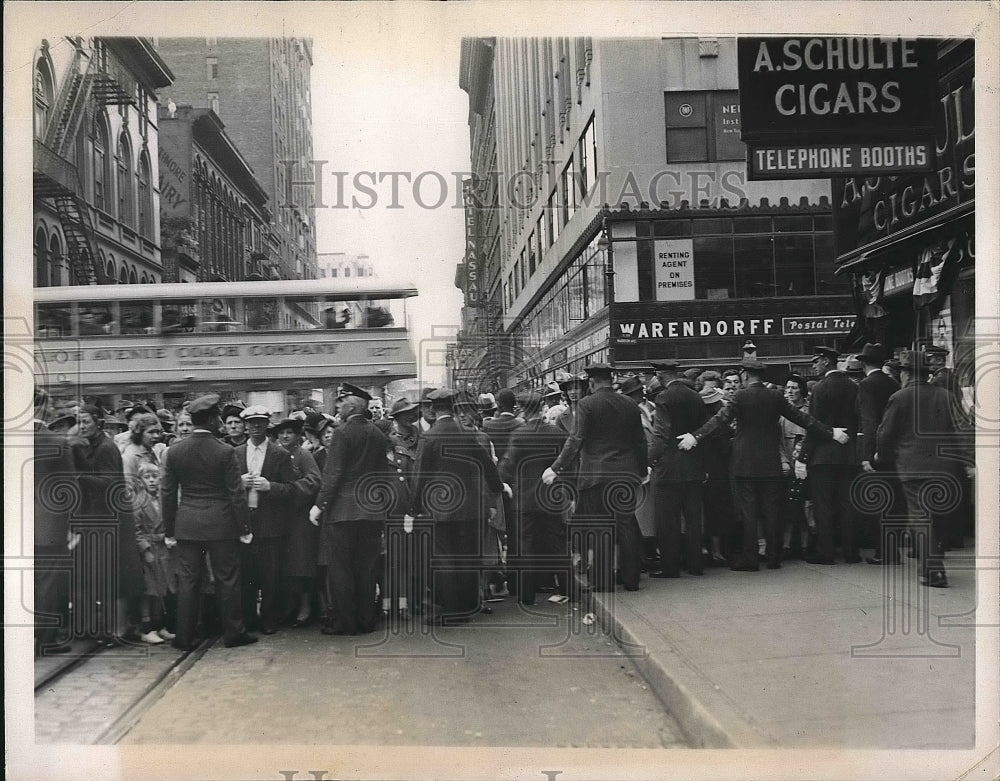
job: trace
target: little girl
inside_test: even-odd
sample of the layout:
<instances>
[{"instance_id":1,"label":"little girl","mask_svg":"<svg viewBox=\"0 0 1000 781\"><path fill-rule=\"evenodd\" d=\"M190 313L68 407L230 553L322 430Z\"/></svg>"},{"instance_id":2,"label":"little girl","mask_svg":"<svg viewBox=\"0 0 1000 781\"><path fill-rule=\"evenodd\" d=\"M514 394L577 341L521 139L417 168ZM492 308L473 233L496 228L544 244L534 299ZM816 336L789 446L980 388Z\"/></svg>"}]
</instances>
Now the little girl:
<instances>
[{"instance_id":1,"label":"little girl","mask_svg":"<svg viewBox=\"0 0 1000 781\"><path fill-rule=\"evenodd\" d=\"M141 641L154 645L175 638L165 625L165 601L173 595L172 568L170 553L164 541L165 536L160 506L159 487L160 480L159 467L151 463L141 463L138 467L138 476L143 488L136 492L134 510L137 542L142 560L144 580L144 594L141 605L142 616Z\"/></svg>"}]
</instances>

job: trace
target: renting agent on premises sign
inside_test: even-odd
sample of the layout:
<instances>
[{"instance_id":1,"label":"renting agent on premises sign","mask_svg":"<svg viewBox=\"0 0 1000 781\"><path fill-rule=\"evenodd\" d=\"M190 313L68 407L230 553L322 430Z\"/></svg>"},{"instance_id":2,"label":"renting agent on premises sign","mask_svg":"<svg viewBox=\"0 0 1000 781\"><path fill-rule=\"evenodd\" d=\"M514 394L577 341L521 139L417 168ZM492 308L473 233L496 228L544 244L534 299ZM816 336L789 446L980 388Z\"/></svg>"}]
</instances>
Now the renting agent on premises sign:
<instances>
[{"instance_id":1,"label":"renting agent on premises sign","mask_svg":"<svg viewBox=\"0 0 1000 781\"><path fill-rule=\"evenodd\" d=\"M849 38L739 38L738 61L743 140L748 143L748 178L755 179L818 177L872 173L889 174L931 170L934 164L933 117L936 53L933 39Z\"/></svg>"},{"instance_id":2,"label":"renting agent on premises sign","mask_svg":"<svg viewBox=\"0 0 1000 781\"><path fill-rule=\"evenodd\" d=\"M665 301L692 300L695 298L693 239L680 239L678 240L655 240L654 245L655 301Z\"/></svg>"}]
</instances>

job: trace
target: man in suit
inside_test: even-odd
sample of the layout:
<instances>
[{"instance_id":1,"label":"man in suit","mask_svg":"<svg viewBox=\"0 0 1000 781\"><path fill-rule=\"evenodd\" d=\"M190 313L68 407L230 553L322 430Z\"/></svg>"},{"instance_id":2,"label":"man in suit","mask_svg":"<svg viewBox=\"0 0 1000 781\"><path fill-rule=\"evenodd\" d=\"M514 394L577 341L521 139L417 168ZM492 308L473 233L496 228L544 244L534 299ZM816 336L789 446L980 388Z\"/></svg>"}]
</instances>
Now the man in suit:
<instances>
[{"instance_id":1,"label":"man in suit","mask_svg":"<svg viewBox=\"0 0 1000 781\"><path fill-rule=\"evenodd\" d=\"M387 515L395 497L387 456L389 440L367 417L368 399L348 395L341 403L340 413L343 423L335 430L327 453L320 490L315 505L310 511L310 521L320 526L319 564L325 565L326 600L331 609L322 629L324 634L343 635L367 634L374 631L378 616L376 605L376 585L379 579L379 561L381 538Z\"/></svg>"},{"instance_id":2,"label":"man in suit","mask_svg":"<svg viewBox=\"0 0 1000 781\"><path fill-rule=\"evenodd\" d=\"M162 487L162 511L167 547L177 547L179 576L177 628L173 646L187 651L193 644L200 584L207 552L215 578L226 647L237 647L257 642L257 636L245 632L240 595L240 544L252 542L245 494L235 449L214 437L220 423L218 394L210 394L193 400L188 407L194 429L190 435L172 445L164 467Z\"/></svg>"},{"instance_id":3,"label":"man in suit","mask_svg":"<svg viewBox=\"0 0 1000 781\"><path fill-rule=\"evenodd\" d=\"M441 387L427 395L434 417L434 424L420 439L415 462L411 509L404 519L404 528L412 529L413 516L426 511L433 518L433 553L439 563L431 575L435 609L424 615L428 623L443 623L450 619L468 617L479 609L480 572L449 569L449 561L469 563L481 554L482 502L482 486L484 482L495 493L513 494L509 487L502 483L495 463L487 451L476 439L476 432L465 429L454 419L455 390Z\"/></svg>"},{"instance_id":4,"label":"man in suit","mask_svg":"<svg viewBox=\"0 0 1000 781\"><path fill-rule=\"evenodd\" d=\"M935 502L927 500L936 492L927 488L941 482L945 494L961 489L962 458L968 478L974 475L972 456L957 433L952 412L952 399L948 390L925 382L927 368L922 355L916 351L905 351L901 357L903 388L889 398L881 424L878 429L875 459L876 464L891 465L901 482L911 524L927 523L926 536L917 539L916 550L923 585L939 588L948 587L941 539L948 534L954 511L940 509Z\"/></svg>"},{"instance_id":5,"label":"man in suit","mask_svg":"<svg viewBox=\"0 0 1000 781\"><path fill-rule=\"evenodd\" d=\"M694 432L680 435L678 448L688 451L723 426L736 422L736 433L733 439L732 466L734 499L743 524L742 552L736 556L730 568L735 571L758 571L758 520L763 521L767 542L766 554L768 569L780 569L782 541L780 522L780 503L782 480L779 419L783 417L819 434L846 444L848 437L845 431L831 428L791 405L780 390L766 388L762 382L767 367L758 360L745 360L741 364L746 380L743 387L735 392L731 401Z\"/></svg>"},{"instance_id":6,"label":"man in suit","mask_svg":"<svg viewBox=\"0 0 1000 781\"><path fill-rule=\"evenodd\" d=\"M686 523L683 558L691 575L702 575L703 493L706 471L699 452L678 450L677 436L695 430L708 418L700 394L683 381L678 373L680 368L676 361L662 362L659 377L664 387L655 400L656 407L652 440L648 448L648 460L653 469L652 478L655 494L655 520L662 564L661 571L651 573L650 577L679 578L682 558L681 519Z\"/></svg>"},{"instance_id":7,"label":"man in suit","mask_svg":"<svg viewBox=\"0 0 1000 781\"><path fill-rule=\"evenodd\" d=\"M841 447L824 435L806 432L801 460L808 465L809 487L815 513L817 540L817 555L808 559L809 563L830 565L835 562L835 532L839 526L842 554L846 563L861 562L855 539L855 513L850 494L850 487L858 472L858 455L855 447ZM832 428L844 428L852 438L859 431L858 408L858 387L845 372L837 368L838 353L833 347L816 347L812 363L816 376L821 378L810 395L810 414L817 420Z\"/></svg>"},{"instance_id":8,"label":"man in suit","mask_svg":"<svg viewBox=\"0 0 1000 781\"><path fill-rule=\"evenodd\" d=\"M270 413L263 405L254 405L240 412L250 439L234 449L246 495L253 541L244 555L243 610L249 627L270 636L276 632L281 618L281 563L297 501L301 495L295 483L302 477L296 472L289 452L266 437ZM260 613L258 619L257 608L258 590L260 594Z\"/></svg>"},{"instance_id":9,"label":"man in suit","mask_svg":"<svg viewBox=\"0 0 1000 781\"><path fill-rule=\"evenodd\" d=\"M579 470L577 478L579 497L574 520L587 519L613 523L615 537L619 550L619 562L622 584L629 591L638 590L641 567L641 534L634 511L639 485L647 476L647 447L639 410L633 401L613 391L612 366L596 362L586 369L591 394L579 401L574 428L558 457L543 474L543 482L550 485L560 473L566 473L579 455ZM601 591L614 591L613 568L609 550L599 544L594 552L594 589Z\"/></svg>"},{"instance_id":10,"label":"man in suit","mask_svg":"<svg viewBox=\"0 0 1000 781\"><path fill-rule=\"evenodd\" d=\"M534 605L537 587L552 582L552 568L530 560L534 558L565 559L565 566L557 567L557 574L565 583L570 573L566 538L563 520L569 497L560 495L541 482L542 471L559 455L567 437L565 433L554 425L545 422L542 416L542 397L536 393L528 392L517 398L526 421L512 433L505 457L500 465L501 478L514 489L521 526L521 557L524 562L521 588L518 593L521 604Z\"/></svg>"},{"instance_id":11,"label":"man in suit","mask_svg":"<svg viewBox=\"0 0 1000 781\"><path fill-rule=\"evenodd\" d=\"M494 453L498 463L504 459L513 432L523 426L523 420L515 415L514 411L516 400L514 392L508 388L498 390L496 396L497 414L493 417L483 419L482 428L493 446ZM501 499L507 538L507 552L508 562L514 562L521 553L523 541L520 521L515 502L504 495ZM518 580L516 567L512 563L509 569L508 589L511 594L517 596Z\"/></svg>"},{"instance_id":12,"label":"man in suit","mask_svg":"<svg viewBox=\"0 0 1000 781\"><path fill-rule=\"evenodd\" d=\"M882 370L887 357L886 352L881 344L866 343L859 355L865 376L858 384L858 408L860 429L859 444L859 458L864 473L875 473L874 459L877 430L881 422L889 399L900 387L896 381ZM874 555L866 560L870 564L895 564L900 562L896 556L883 556L880 530L881 518L876 517L868 519L879 532ZM897 481L887 470L879 476L889 482L894 498L899 488Z\"/></svg>"},{"instance_id":13,"label":"man in suit","mask_svg":"<svg viewBox=\"0 0 1000 781\"><path fill-rule=\"evenodd\" d=\"M37 387L34 393L34 538L35 630L36 652L42 655L67 652L72 649L68 643L57 644L59 629L68 627L70 561L69 554L72 537L69 525L71 506L66 501L67 496L71 496L76 482L72 453L66 438L48 429L43 421L49 401L48 393Z\"/></svg>"}]
</instances>

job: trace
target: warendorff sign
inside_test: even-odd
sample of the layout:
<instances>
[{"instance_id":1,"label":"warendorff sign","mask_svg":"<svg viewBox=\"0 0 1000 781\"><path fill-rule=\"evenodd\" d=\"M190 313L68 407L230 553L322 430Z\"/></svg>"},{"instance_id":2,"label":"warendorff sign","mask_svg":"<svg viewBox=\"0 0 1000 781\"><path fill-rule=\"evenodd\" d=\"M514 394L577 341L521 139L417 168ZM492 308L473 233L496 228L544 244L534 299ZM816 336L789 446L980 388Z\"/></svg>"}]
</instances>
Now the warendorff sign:
<instances>
[{"instance_id":1,"label":"warendorff sign","mask_svg":"<svg viewBox=\"0 0 1000 781\"><path fill-rule=\"evenodd\" d=\"M742 138L748 145L748 176L753 179L834 176L870 172L886 174L932 170L934 163L933 128L936 45L934 40L848 37L838 38L739 38L738 51Z\"/></svg>"}]
</instances>

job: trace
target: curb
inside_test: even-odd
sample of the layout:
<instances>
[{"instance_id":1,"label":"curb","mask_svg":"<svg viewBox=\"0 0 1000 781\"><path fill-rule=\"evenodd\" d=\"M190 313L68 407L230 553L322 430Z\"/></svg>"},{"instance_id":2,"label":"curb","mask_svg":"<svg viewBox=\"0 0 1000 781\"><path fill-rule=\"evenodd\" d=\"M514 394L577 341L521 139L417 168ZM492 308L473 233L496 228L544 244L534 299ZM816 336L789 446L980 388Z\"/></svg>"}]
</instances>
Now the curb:
<instances>
[{"instance_id":1,"label":"curb","mask_svg":"<svg viewBox=\"0 0 1000 781\"><path fill-rule=\"evenodd\" d=\"M653 649L620 620L624 611L631 625L640 624L643 619L638 613L616 600L617 595L608 593L592 593L593 609L605 632L609 633L635 665L652 690L678 723L692 748L775 748L779 745L758 726L739 712L727 698L686 660L667 646L662 649Z\"/></svg>"}]
</instances>

